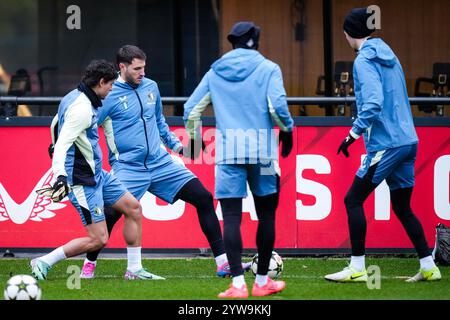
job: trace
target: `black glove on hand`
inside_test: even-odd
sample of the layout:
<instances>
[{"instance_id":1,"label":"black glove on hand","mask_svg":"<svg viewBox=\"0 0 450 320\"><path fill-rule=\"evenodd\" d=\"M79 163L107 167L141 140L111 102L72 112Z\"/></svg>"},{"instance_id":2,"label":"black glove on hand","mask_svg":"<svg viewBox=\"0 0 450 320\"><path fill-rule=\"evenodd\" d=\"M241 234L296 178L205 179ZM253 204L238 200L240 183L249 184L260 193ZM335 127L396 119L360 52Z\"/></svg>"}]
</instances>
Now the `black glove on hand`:
<instances>
[{"instance_id":1,"label":"black glove on hand","mask_svg":"<svg viewBox=\"0 0 450 320\"><path fill-rule=\"evenodd\" d=\"M65 176L60 175L57 179L52 188L53 190L51 196L53 202L59 202L64 198L67 196L70 191L69 187L67 183L67 177Z\"/></svg>"},{"instance_id":2,"label":"black glove on hand","mask_svg":"<svg viewBox=\"0 0 450 320\"><path fill-rule=\"evenodd\" d=\"M50 158L52 159L54 151L54 145L55 144L51 143L48 148L48 153Z\"/></svg>"},{"instance_id":3,"label":"black glove on hand","mask_svg":"<svg viewBox=\"0 0 450 320\"><path fill-rule=\"evenodd\" d=\"M338 154L342 151L343 154L347 157L349 157L348 147L356 140L350 135L348 135L343 141L339 147L337 153Z\"/></svg>"},{"instance_id":4,"label":"black glove on hand","mask_svg":"<svg viewBox=\"0 0 450 320\"><path fill-rule=\"evenodd\" d=\"M190 139L187 147L181 149L179 153L182 156L188 157L192 159L193 160L197 158L199 156L200 152L200 140L201 142L201 150L205 151L205 145L202 139L197 140L193 139Z\"/></svg>"},{"instance_id":5,"label":"black glove on hand","mask_svg":"<svg viewBox=\"0 0 450 320\"><path fill-rule=\"evenodd\" d=\"M285 158L289 155L292 150L293 144L293 134L292 130L291 132L280 131L279 136L279 143L283 144L282 145L282 147L281 154L284 159Z\"/></svg>"},{"instance_id":6,"label":"black glove on hand","mask_svg":"<svg viewBox=\"0 0 450 320\"><path fill-rule=\"evenodd\" d=\"M47 187L36 190L36 193L40 195L52 198L53 202L60 202L70 191L70 189L67 183L67 177L63 176L59 176L56 181L53 185L53 187Z\"/></svg>"}]
</instances>

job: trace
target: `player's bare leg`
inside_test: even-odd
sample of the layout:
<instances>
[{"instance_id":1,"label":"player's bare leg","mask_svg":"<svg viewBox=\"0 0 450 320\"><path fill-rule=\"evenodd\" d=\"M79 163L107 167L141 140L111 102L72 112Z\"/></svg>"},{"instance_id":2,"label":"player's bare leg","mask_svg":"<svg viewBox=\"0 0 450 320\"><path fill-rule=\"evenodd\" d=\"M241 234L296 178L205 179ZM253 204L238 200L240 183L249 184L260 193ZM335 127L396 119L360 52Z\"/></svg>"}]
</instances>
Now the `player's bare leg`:
<instances>
[{"instance_id":1,"label":"player's bare leg","mask_svg":"<svg viewBox=\"0 0 450 320\"><path fill-rule=\"evenodd\" d=\"M77 238L70 241L64 245L43 256L32 260L30 264L32 269L32 273L35 278L39 280L43 280L47 278L48 271L50 270L53 265L62 260L87 252L100 249L108 242L108 235L105 221L101 221L85 226L88 235L87 237Z\"/></svg>"},{"instance_id":2,"label":"player's bare leg","mask_svg":"<svg viewBox=\"0 0 450 320\"><path fill-rule=\"evenodd\" d=\"M142 209L140 203L127 191L112 207L117 210L123 214L125 218L123 231L123 235L128 247L140 247L142 238Z\"/></svg>"},{"instance_id":3,"label":"player's bare leg","mask_svg":"<svg viewBox=\"0 0 450 320\"><path fill-rule=\"evenodd\" d=\"M164 278L153 274L149 272L142 266L141 255L142 227L142 209L138 200L133 197L131 193L127 192L111 207L123 213L125 217L123 233L124 238L127 244L127 257L128 263L127 270L124 276L126 280L164 280Z\"/></svg>"}]
</instances>

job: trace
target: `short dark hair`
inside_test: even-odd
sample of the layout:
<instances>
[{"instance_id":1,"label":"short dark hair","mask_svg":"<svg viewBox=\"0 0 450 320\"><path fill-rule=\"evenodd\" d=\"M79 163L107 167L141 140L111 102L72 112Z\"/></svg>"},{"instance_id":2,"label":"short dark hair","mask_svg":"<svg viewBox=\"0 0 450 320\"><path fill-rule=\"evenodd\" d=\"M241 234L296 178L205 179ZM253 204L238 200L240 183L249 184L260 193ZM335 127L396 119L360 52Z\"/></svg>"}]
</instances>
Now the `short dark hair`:
<instances>
[{"instance_id":1,"label":"short dark hair","mask_svg":"<svg viewBox=\"0 0 450 320\"><path fill-rule=\"evenodd\" d=\"M135 59L146 60L146 55L141 49L136 46L132 45L123 45L118 51L116 57L116 62L118 67L120 63L124 63L131 64L134 58Z\"/></svg>"},{"instance_id":2,"label":"short dark hair","mask_svg":"<svg viewBox=\"0 0 450 320\"><path fill-rule=\"evenodd\" d=\"M117 73L114 68L113 64L105 60L92 60L86 68L84 75L82 79L86 86L92 88L99 84L100 80L103 78L107 82L108 82L117 78Z\"/></svg>"}]
</instances>

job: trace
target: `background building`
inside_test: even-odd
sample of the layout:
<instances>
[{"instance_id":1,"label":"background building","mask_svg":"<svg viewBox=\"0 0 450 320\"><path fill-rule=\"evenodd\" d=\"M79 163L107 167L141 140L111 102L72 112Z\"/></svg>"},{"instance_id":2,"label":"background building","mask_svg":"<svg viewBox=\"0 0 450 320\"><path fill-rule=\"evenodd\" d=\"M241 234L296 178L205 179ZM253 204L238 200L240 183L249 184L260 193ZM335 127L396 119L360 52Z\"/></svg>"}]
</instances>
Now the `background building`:
<instances>
[{"instance_id":1,"label":"background building","mask_svg":"<svg viewBox=\"0 0 450 320\"><path fill-rule=\"evenodd\" d=\"M102 58L114 61L116 49L125 43L136 44L148 53L147 74L159 83L162 96L188 96L214 60L232 48L226 40L226 34L237 20L252 20L263 29L260 47L261 53L279 64L282 68L288 96L316 96L319 75L333 77L326 66L334 66L334 61L353 61L354 54L346 42L342 30L342 22L346 13L352 8L375 4L381 8L381 30L374 33L383 37L393 48L399 57L405 71L409 95L414 96L416 80L420 77L431 77L434 62L450 62L450 13L447 0L224 0L110 0L106 1L72 0L1 0L0 5L0 63L10 75L22 68L27 70L31 77L31 92L27 95L62 96L78 82L84 68L91 59ZM325 108L291 106L292 115L325 115ZM80 29L69 29L68 24L74 12L67 9L74 4L80 8ZM32 115L54 115L56 107L31 106ZM181 115L174 107L170 106L164 111L170 115ZM432 93L432 85L424 82L421 91ZM413 112L417 115L431 115L420 111L415 105Z\"/></svg>"}]
</instances>

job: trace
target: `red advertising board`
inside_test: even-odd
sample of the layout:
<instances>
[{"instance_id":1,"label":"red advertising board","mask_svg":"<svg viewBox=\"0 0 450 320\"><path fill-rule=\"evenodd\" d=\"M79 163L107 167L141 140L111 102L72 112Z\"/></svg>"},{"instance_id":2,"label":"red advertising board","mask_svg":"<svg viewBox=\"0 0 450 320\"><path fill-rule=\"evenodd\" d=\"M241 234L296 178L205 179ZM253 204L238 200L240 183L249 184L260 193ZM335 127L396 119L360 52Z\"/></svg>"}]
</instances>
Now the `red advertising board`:
<instances>
[{"instance_id":1,"label":"red advertising board","mask_svg":"<svg viewBox=\"0 0 450 320\"><path fill-rule=\"evenodd\" d=\"M349 127L320 127L309 126L295 128L296 145L287 159L280 158L280 166L282 171L280 204L277 213L277 248L296 249L336 249L349 247L347 220L343 200L358 168L364 151L363 141L359 140L351 146L349 159L336 154L337 147L348 132ZM48 127L0 127L0 138L1 161L0 170L0 248L53 248L84 234L81 220L69 201L54 205L49 201L40 201L34 191L51 177L51 161L46 151L51 138ZM416 182L412 200L412 208L422 223L430 246L434 244L434 228L438 222L450 224L449 178L450 170L450 127L418 127L417 131L420 139L418 155L415 168ZM208 245L199 225L195 209L181 201L170 206L147 192L141 202L144 210L143 229L143 248L206 248ZM368 200L365 206L367 221L367 248L412 248L411 244L389 205L389 191L383 183ZM194 172L210 191L214 193L214 128L205 128L204 135L208 150L196 163L185 162L187 168ZM254 248L257 222L251 195L245 199L242 225L244 246L248 248ZM125 247L121 231L123 221L120 220L107 247L120 248ZM181 137L185 129L173 127L174 132ZM216 212L221 220L221 211L215 200ZM106 155L105 143L102 137L102 147Z\"/></svg>"}]
</instances>

